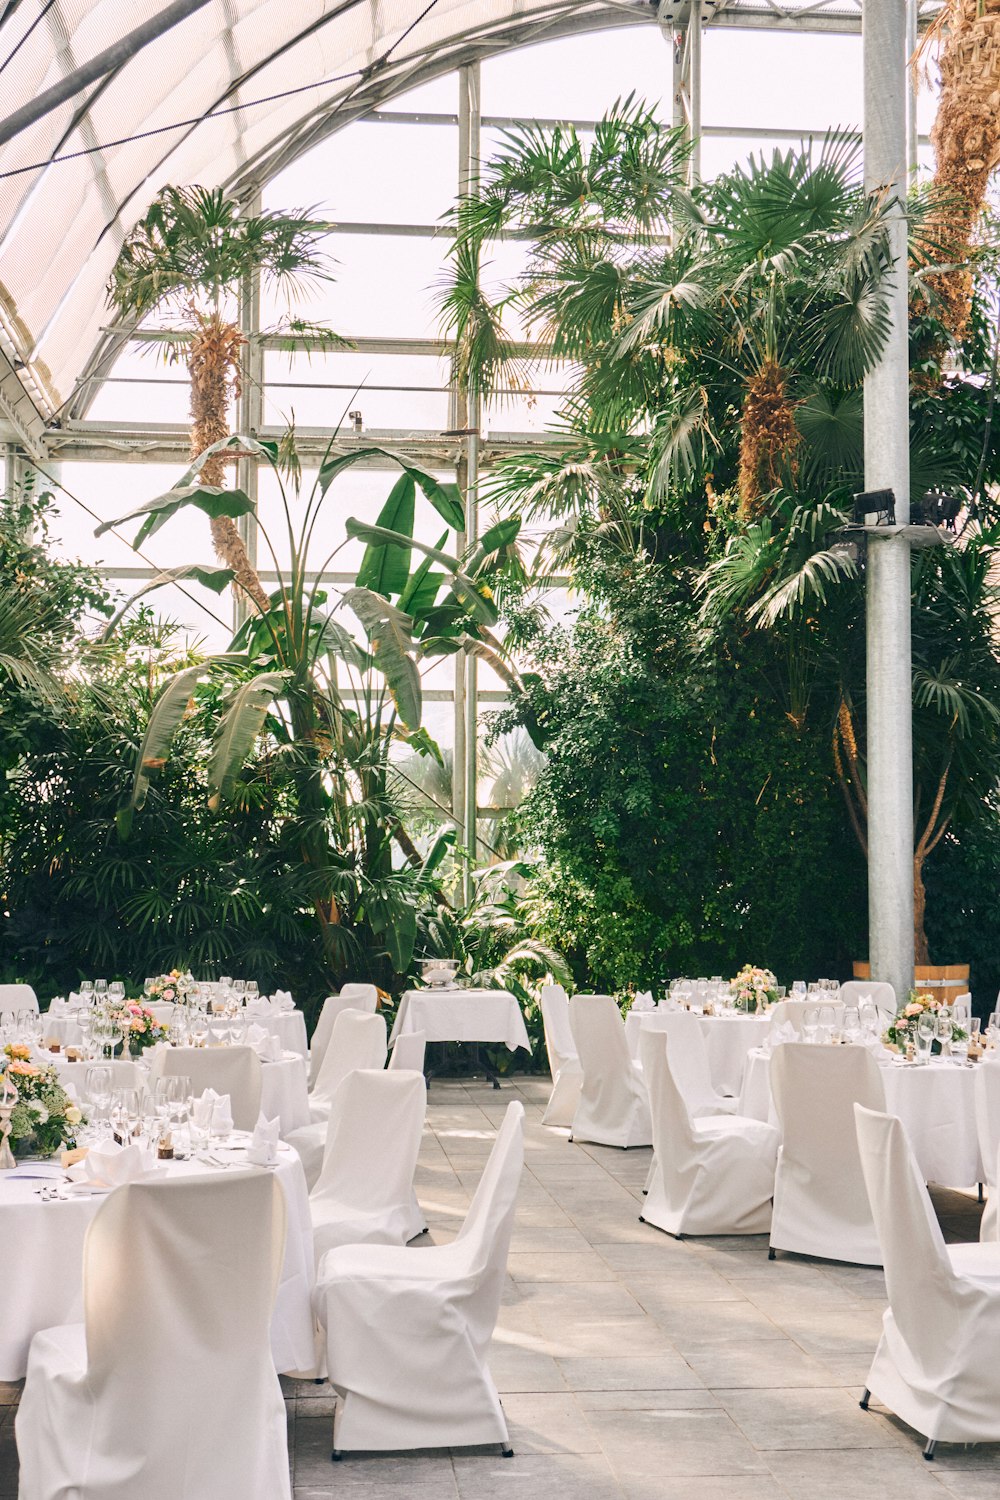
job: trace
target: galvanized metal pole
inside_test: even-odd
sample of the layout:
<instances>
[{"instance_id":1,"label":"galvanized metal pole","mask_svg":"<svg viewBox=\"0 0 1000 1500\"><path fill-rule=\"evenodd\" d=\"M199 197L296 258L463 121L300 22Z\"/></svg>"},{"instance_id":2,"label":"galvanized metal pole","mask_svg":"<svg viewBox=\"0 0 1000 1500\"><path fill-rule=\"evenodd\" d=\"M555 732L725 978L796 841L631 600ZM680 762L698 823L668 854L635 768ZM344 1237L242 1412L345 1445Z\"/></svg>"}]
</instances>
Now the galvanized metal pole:
<instances>
[{"instance_id":1,"label":"galvanized metal pole","mask_svg":"<svg viewBox=\"0 0 1000 1500\"><path fill-rule=\"evenodd\" d=\"M870 533L867 567L867 726L870 960L874 979L891 981L901 1001L912 985L914 957L910 546L901 534L881 539ZM909 392L907 306L907 237L903 205L907 176L907 0L866 0L863 9L864 92L864 170L869 189L887 188L898 200L891 230L895 275L890 295L891 330L886 352L864 383L865 488L891 488L895 493L897 523L909 521Z\"/></svg>"},{"instance_id":2,"label":"galvanized metal pole","mask_svg":"<svg viewBox=\"0 0 1000 1500\"><path fill-rule=\"evenodd\" d=\"M917 108L918 84L913 62L918 42L918 0L906 0L906 20L907 30L906 51L908 71L907 104L907 156L908 186L913 186L917 181L919 170L919 141Z\"/></svg>"},{"instance_id":3,"label":"galvanized metal pole","mask_svg":"<svg viewBox=\"0 0 1000 1500\"><path fill-rule=\"evenodd\" d=\"M690 13L688 25L689 33L688 45L689 69L690 127L692 145L691 164L692 183L700 182L702 173L701 150L702 106L702 0L691 0Z\"/></svg>"},{"instance_id":4,"label":"galvanized metal pole","mask_svg":"<svg viewBox=\"0 0 1000 1500\"><path fill-rule=\"evenodd\" d=\"M465 845L468 851L464 883L466 898L471 897L471 872L478 860L478 687L477 658L466 652L464 678L465 729L464 734L464 796ZM478 496L481 401L476 372L472 371L466 395L465 484L465 543L468 547L479 538ZM460 70L460 121L464 126L465 153L462 165L465 180L464 191L473 191L478 184L481 143L481 113L480 68L477 61Z\"/></svg>"}]
</instances>

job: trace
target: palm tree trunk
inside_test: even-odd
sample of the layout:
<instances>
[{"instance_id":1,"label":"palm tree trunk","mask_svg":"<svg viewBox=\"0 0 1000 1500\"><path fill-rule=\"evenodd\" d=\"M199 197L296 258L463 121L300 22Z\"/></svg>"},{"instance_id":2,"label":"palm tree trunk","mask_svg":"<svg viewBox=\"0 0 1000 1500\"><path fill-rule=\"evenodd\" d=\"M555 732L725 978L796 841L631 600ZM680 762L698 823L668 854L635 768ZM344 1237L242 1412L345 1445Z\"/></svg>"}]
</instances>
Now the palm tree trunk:
<instances>
[{"instance_id":1,"label":"palm tree trunk","mask_svg":"<svg viewBox=\"0 0 1000 1500\"><path fill-rule=\"evenodd\" d=\"M759 514L761 496L794 478L797 466L795 456L800 439L794 418L794 404L789 395L783 371L774 361L767 361L749 380L743 402L738 474L739 514L744 521L754 520Z\"/></svg>"},{"instance_id":2,"label":"palm tree trunk","mask_svg":"<svg viewBox=\"0 0 1000 1500\"><path fill-rule=\"evenodd\" d=\"M228 405L240 392L240 352L245 340L241 330L214 313L198 319L188 350L188 365L191 382L191 453L194 458L229 435ZM215 517L210 522L212 539L217 556L235 574L235 583L264 613L270 609L270 601L251 562L235 522L229 517ZM205 484L221 487L224 483L226 461L221 454L213 454L202 467L201 478Z\"/></svg>"},{"instance_id":3,"label":"palm tree trunk","mask_svg":"<svg viewBox=\"0 0 1000 1500\"><path fill-rule=\"evenodd\" d=\"M956 341L965 333L971 308L973 277L966 263L986 196L990 175L1000 159L1000 0L948 0L928 35L941 41L938 63L941 78L940 99L931 137L936 156L935 181L945 198L929 229L934 258L955 266L930 280L941 300L941 320Z\"/></svg>"},{"instance_id":4,"label":"palm tree trunk","mask_svg":"<svg viewBox=\"0 0 1000 1500\"><path fill-rule=\"evenodd\" d=\"M929 949L925 926L926 904L926 893L923 876L924 855L918 852L914 854L913 869L914 925L914 956L917 967L930 965Z\"/></svg>"}]
</instances>

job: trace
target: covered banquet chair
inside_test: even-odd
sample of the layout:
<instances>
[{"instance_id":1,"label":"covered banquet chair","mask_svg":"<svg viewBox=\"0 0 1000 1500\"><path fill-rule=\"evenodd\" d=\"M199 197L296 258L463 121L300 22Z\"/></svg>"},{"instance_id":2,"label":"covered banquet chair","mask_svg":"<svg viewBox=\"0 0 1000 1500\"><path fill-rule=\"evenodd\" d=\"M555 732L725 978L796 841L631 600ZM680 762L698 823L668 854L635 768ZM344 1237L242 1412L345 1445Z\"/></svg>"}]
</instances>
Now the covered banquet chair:
<instances>
[{"instance_id":1,"label":"covered banquet chair","mask_svg":"<svg viewBox=\"0 0 1000 1500\"><path fill-rule=\"evenodd\" d=\"M271 1354L270 1322L284 1251L286 1211L281 1183L265 1172L236 1172L133 1183L118 1188L101 1204L88 1230L83 1251L84 1324L42 1330L32 1340L26 1382L15 1425L20 1464L19 1500L290 1500L285 1406Z\"/></svg>"},{"instance_id":2,"label":"covered banquet chair","mask_svg":"<svg viewBox=\"0 0 1000 1500\"><path fill-rule=\"evenodd\" d=\"M880 1068L868 1051L860 1046L834 1047L790 1043L776 1048L770 1064L771 1089L781 1132L770 1237L771 1259L777 1250L868 1265L881 1265L881 1253L861 1166L854 1123L854 1104L881 1111L886 1104Z\"/></svg>"},{"instance_id":3,"label":"covered banquet chair","mask_svg":"<svg viewBox=\"0 0 1000 1500\"><path fill-rule=\"evenodd\" d=\"M329 1379L339 1395L334 1422L334 1458L344 1451L377 1451L498 1444L509 1454L509 1438L501 1404L487 1365L487 1355L500 1304L523 1158L523 1105L510 1103L461 1230L452 1243L419 1250L377 1245L346 1247L330 1251L320 1263L315 1297L318 1316L325 1330Z\"/></svg>"},{"instance_id":4,"label":"covered banquet chair","mask_svg":"<svg viewBox=\"0 0 1000 1500\"><path fill-rule=\"evenodd\" d=\"M199 1097L207 1088L230 1096L233 1124L236 1130L253 1131L259 1117L262 1088L261 1060L250 1045L202 1048L161 1046L155 1049L150 1069L150 1089L154 1089L157 1079L167 1076L187 1076L191 1079L193 1097Z\"/></svg>"},{"instance_id":5,"label":"covered banquet chair","mask_svg":"<svg viewBox=\"0 0 1000 1500\"><path fill-rule=\"evenodd\" d=\"M640 1050L649 1093L652 1116L654 1163L640 1220L676 1236L756 1234L766 1232L770 1223L775 1164L779 1138L775 1127L736 1115L723 1114L692 1119L670 1066L670 1040L662 1030L644 1029L640 1035Z\"/></svg>"},{"instance_id":6,"label":"covered banquet chair","mask_svg":"<svg viewBox=\"0 0 1000 1500\"><path fill-rule=\"evenodd\" d=\"M387 1031L384 1016L350 1008L341 1012L335 1020L328 1047L315 1084L309 1094L309 1108L312 1121L325 1121L329 1115L333 1095L343 1078L355 1068L384 1068L387 1055Z\"/></svg>"},{"instance_id":7,"label":"covered banquet chair","mask_svg":"<svg viewBox=\"0 0 1000 1500\"><path fill-rule=\"evenodd\" d=\"M700 1018L691 1012L680 1010L657 1015L655 1029L661 1030L668 1039L671 1069L676 1082L684 1096L689 1112L693 1118L735 1112L738 1106L738 1099L718 1093L712 1081L707 1048Z\"/></svg>"},{"instance_id":8,"label":"covered banquet chair","mask_svg":"<svg viewBox=\"0 0 1000 1500\"><path fill-rule=\"evenodd\" d=\"M572 1121L572 1140L625 1148L651 1145L652 1137L647 1094L641 1068L631 1057L621 1013L614 998L604 995L575 995L569 1003L570 1024L583 1075L579 1099Z\"/></svg>"},{"instance_id":9,"label":"covered banquet chair","mask_svg":"<svg viewBox=\"0 0 1000 1500\"><path fill-rule=\"evenodd\" d=\"M973 1081L977 1130L980 1152L988 1191L987 1204L980 1223L980 1240L985 1241L1000 1241L1000 1181L997 1176L998 1155L1000 1151L1000 1059L994 1054L986 1054L990 1060L984 1059L978 1067Z\"/></svg>"},{"instance_id":10,"label":"covered banquet chair","mask_svg":"<svg viewBox=\"0 0 1000 1500\"><path fill-rule=\"evenodd\" d=\"M426 1032L421 1030L400 1034L392 1045L388 1066L389 1070L415 1071L422 1074L424 1070L426 1045Z\"/></svg>"},{"instance_id":11,"label":"covered banquet chair","mask_svg":"<svg viewBox=\"0 0 1000 1500\"><path fill-rule=\"evenodd\" d=\"M319 1178L309 1197L317 1263L327 1251L342 1245L378 1244L403 1245L426 1227L418 1209L419 1224L414 1222L413 1181L426 1113L426 1085L421 1072L398 1070L354 1070L337 1089L329 1122L327 1143Z\"/></svg>"},{"instance_id":12,"label":"covered banquet chair","mask_svg":"<svg viewBox=\"0 0 1000 1500\"><path fill-rule=\"evenodd\" d=\"M870 999L876 1008L883 1025L888 1025L895 1016L897 1008L896 994L892 984L886 981L852 980L840 985L839 997L846 1007L857 1008L866 1000Z\"/></svg>"},{"instance_id":13,"label":"covered banquet chair","mask_svg":"<svg viewBox=\"0 0 1000 1500\"><path fill-rule=\"evenodd\" d=\"M541 991L541 1007L547 1056L553 1085L541 1122L547 1126L570 1128L579 1100L583 1075L572 1032L569 1015L569 1000L564 986L555 983L543 985Z\"/></svg>"},{"instance_id":14,"label":"covered banquet chair","mask_svg":"<svg viewBox=\"0 0 1000 1500\"><path fill-rule=\"evenodd\" d=\"M374 1013L377 1009L378 993L375 985L364 983L350 983L343 985L339 994L329 996L325 999L311 1039L309 1053L310 1066L309 1087L314 1089L331 1037L336 1019L344 1011L350 1009Z\"/></svg>"},{"instance_id":15,"label":"covered banquet chair","mask_svg":"<svg viewBox=\"0 0 1000 1500\"><path fill-rule=\"evenodd\" d=\"M383 1016L348 1009L336 1017L331 1040L317 1086L310 1097L311 1123L288 1132L287 1141L300 1156L308 1185L311 1190L318 1180L323 1161L328 1134L328 1124L337 1088L354 1069L383 1069L386 1059L386 1026Z\"/></svg>"},{"instance_id":16,"label":"covered banquet chair","mask_svg":"<svg viewBox=\"0 0 1000 1500\"><path fill-rule=\"evenodd\" d=\"M0 984L0 1012L11 1011L25 1011L39 1013L39 1004L34 990L30 985L21 983L12 983L8 984Z\"/></svg>"},{"instance_id":17,"label":"covered banquet chair","mask_svg":"<svg viewBox=\"0 0 1000 1500\"><path fill-rule=\"evenodd\" d=\"M1000 1442L1000 1244L980 1243L946 1245L900 1119L856 1105L855 1114L862 1167L881 1246L889 1303L861 1405L866 1408L872 1395L927 1439L924 1456L931 1459L937 1442Z\"/></svg>"}]
</instances>

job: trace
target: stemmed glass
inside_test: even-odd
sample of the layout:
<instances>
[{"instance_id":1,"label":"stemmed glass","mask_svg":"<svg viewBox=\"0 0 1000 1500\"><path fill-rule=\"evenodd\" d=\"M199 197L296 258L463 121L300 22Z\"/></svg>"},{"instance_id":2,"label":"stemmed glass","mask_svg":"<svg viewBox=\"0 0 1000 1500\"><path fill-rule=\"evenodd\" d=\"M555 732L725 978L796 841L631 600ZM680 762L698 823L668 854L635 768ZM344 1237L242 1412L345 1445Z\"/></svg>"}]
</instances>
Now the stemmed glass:
<instances>
[{"instance_id":1,"label":"stemmed glass","mask_svg":"<svg viewBox=\"0 0 1000 1500\"><path fill-rule=\"evenodd\" d=\"M821 1033L821 1040L827 1043L832 1042L836 1023L836 1011L833 1005L824 1003L819 1007L819 1029Z\"/></svg>"},{"instance_id":2,"label":"stemmed glass","mask_svg":"<svg viewBox=\"0 0 1000 1500\"><path fill-rule=\"evenodd\" d=\"M94 994L96 1003L102 1004L106 1002L108 993L108 982L104 979L98 979L94 981Z\"/></svg>"},{"instance_id":3,"label":"stemmed glass","mask_svg":"<svg viewBox=\"0 0 1000 1500\"><path fill-rule=\"evenodd\" d=\"M950 1056L953 1027L952 1016L950 1010L943 1008L937 1012L936 1023L936 1033L940 1046L940 1050L942 1058Z\"/></svg>"},{"instance_id":4,"label":"stemmed glass","mask_svg":"<svg viewBox=\"0 0 1000 1500\"><path fill-rule=\"evenodd\" d=\"M820 1018L820 1008L812 1003L804 1008L802 1025L804 1041L808 1044L815 1044Z\"/></svg>"},{"instance_id":5,"label":"stemmed glass","mask_svg":"<svg viewBox=\"0 0 1000 1500\"><path fill-rule=\"evenodd\" d=\"M860 1041L862 1029L859 1011L852 1007L847 1007L844 1012L842 1031L845 1043L852 1045L856 1044Z\"/></svg>"},{"instance_id":6,"label":"stemmed glass","mask_svg":"<svg viewBox=\"0 0 1000 1500\"><path fill-rule=\"evenodd\" d=\"M916 1038L917 1060L924 1065L929 1061L936 1032L936 1018L932 1012L926 1011L919 1016L916 1029Z\"/></svg>"},{"instance_id":7,"label":"stemmed glass","mask_svg":"<svg viewBox=\"0 0 1000 1500\"><path fill-rule=\"evenodd\" d=\"M83 1002L88 1006L93 1003L94 995L94 981L90 980L82 980L79 985L79 993Z\"/></svg>"},{"instance_id":8,"label":"stemmed glass","mask_svg":"<svg viewBox=\"0 0 1000 1500\"><path fill-rule=\"evenodd\" d=\"M108 987L109 998L112 1004L117 1005L121 1004L124 1000L125 994L125 986L123 981L112 981Z\"/></svg>"}]
</instances>

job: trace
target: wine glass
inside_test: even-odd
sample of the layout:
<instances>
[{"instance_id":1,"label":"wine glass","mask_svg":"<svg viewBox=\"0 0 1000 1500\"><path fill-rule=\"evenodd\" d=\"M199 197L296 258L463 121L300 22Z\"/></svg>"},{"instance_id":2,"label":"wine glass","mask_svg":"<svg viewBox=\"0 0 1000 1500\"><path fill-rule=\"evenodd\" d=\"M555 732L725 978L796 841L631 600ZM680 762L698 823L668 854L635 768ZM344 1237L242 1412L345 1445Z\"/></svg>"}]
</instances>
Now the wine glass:
<instances>
[{"instance_id":1,"label":"wine glass","mask_svg":"<svg viewBox=\"0 0 1000 1500\"><path fill-rule=\"evenodd\" d=\"M846 1044L855 1045L860 1041L862 1028L858 1009L851 1007L847 1007L844 1012L842 1026L842 1034Z\"/></svg>"},{"instance_id":2,"label":"wine glass","mask_svg":"<svg viewBox=\"0 0 1000 1500\"><path fill-rule=\"evenodd\" d=\"M801 980L794 980L791 989L791 998L800 999L804 998L807 992L806 982Z\"/></svg>"},{"instance_id":3,"label":"wine glass","mask_svg":"<svg viewBox=\"0 0 1000 1500\"><path fill-rule=\"evenodd\" d=\"M819 1027L821 1034L821 1040L828 1043L833 1041L836 1022L836 1010L833 1004L823 1003L819 1008Z\"/></svg>"},{"instance_id":4,"label":"wine glass","mask_svg":"<svg viewBox=\"0 0 1000 1500\"><path fill-rule=\"evenodd\" d=\"M951 1013L949 1009L943 1008L937 1012L935 1024L936 1034L940 1047L941 1056L945 1057L950 1054L953 1029L953 1022Z\"/></svg>"},{"instance_id":5,"label":"wine glass","mask_svg":"<svg viewBox=\"0 0 1000 1500\"><path fill-rule=\"evenodd\" d=\"M155 977L146 977L143 982L143 991L144 997L148 1000L153 994L156 982Z\"/></svg>"},{"instance_id":6,"label":"wine glass","mask_svg":"<svg viewBox=\"0 0 1000 1500\"><path fill-rule=\"evenodd\" d=\"M820 1007L813 1003L804 1007L802 1025L804 1041L808 1044L815 1044L817 1037L817 1032L820 1021Z\"/></svg>"},{"instance_id":7,"label":"wine glass","mask_svg":"<svg viewBox=\"0 0 1000 1500\"><path fill-rule=\"evenodd\" d=\"M936 1019L933 1013L925 1010L918 1018L916 1029L916 1040L917 1060L925 1065L930 1059L933 1042L936 1034Z\"/></svg>"},{"instance_id":8,"label":"wine glass","mask_svg":"<svg viewBox=\"0 0 1000 1500\"><path fill-rule=\"evenodd\" d=\"M98 1136L104 1133L107 1123L107 1113L111 1100L112 1070L108 1065L90 1066L85 1072L84 1088L85 1096L92 1107L92 1115L95 1131Z\"/></svg>"},{"instance_id":9,"label":"wine glass","mask_svg":"<svg viewBox=\"0 0 1000 1500\"><path fill-rule=\"evenodd\" d=\"M125 992L125 986L123 981L112 981L108 987L108 994L110 999L113 1004L119 1004L124 1000Z\"/></svg>"},{"instance_id":10,"label":"wine glass","mask_svg":"<svg viewBox=\"0 0 1000 1500\"><path fill-rule=\"evenodd\" d=\"M78 993L85 1004L89 1006L93 1002L94 992L94 981L90 980L80 980Z\"/></svg>"},{"instance_id":11,"label":"wine glass","mask_svg":"<svg viewBox=\"0 0 1000 1500\"><path fill-rule=\"evenodd\" d=\"M96 1003L105 1003L108 993L108 981L104 979L98 979L94 981L94 992Z\"/></svg>"},{"instance_id":12,"label":"wine glass","mask_svg":"<svg viewBox=\"0 0 1000 1500\"><path fill-rule=\"evenodd\" d=\"M253 1004L259 999L259 986L257 981L249 980L246 983L245 995L247 1004Z\"/></svg>"}]
</instances>

